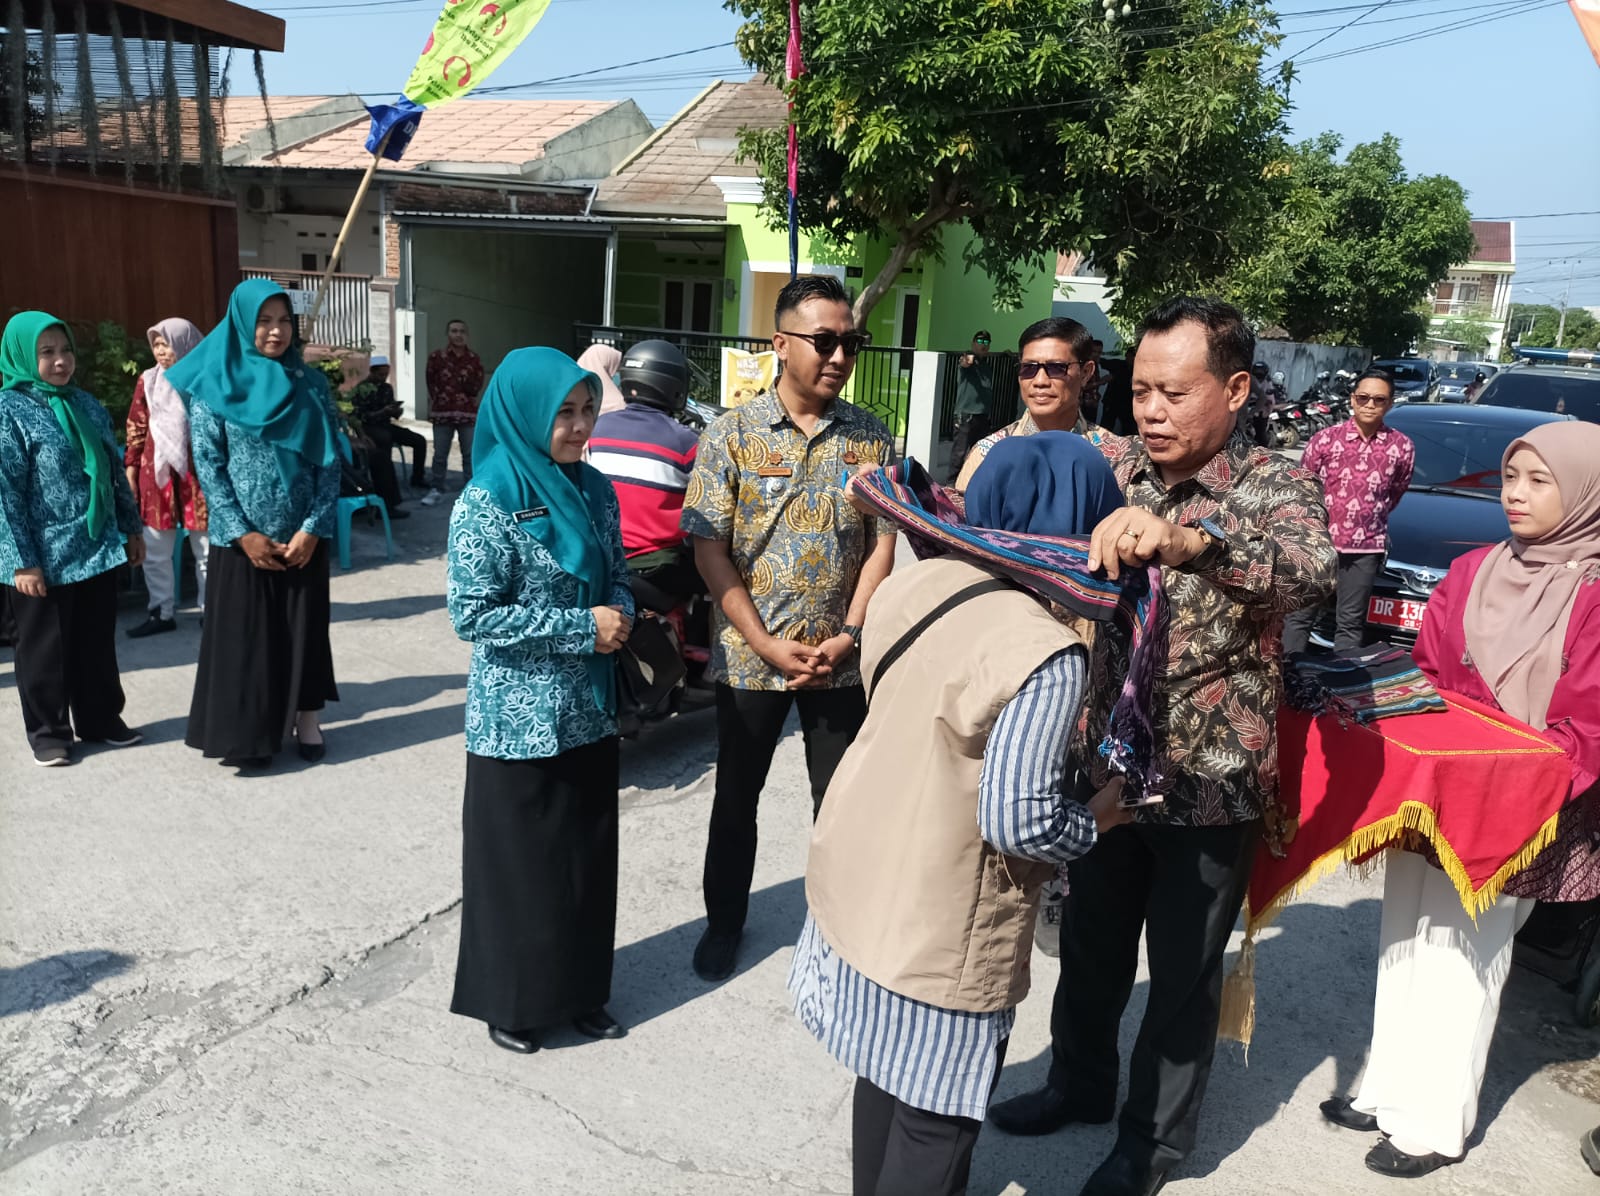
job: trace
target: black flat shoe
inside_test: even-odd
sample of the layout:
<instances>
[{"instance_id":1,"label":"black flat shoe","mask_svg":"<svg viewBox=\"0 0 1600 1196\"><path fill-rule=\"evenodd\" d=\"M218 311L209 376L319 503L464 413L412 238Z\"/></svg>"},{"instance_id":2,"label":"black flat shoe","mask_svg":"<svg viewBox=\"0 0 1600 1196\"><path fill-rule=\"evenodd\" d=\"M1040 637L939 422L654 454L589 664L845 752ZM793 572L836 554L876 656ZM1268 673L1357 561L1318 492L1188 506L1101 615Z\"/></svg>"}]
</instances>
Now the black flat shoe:
<instances>
[{"instance_id":1,"label":"black flat shoe","mask_svg":"<svg viewBox=\"0 0 1600 1196\"><path fill-rule=\"evenodd\" d=\"M1091 1108L1047 1085L991 1106L988 1115L989 1122L1003 1132L1016 1136L1036 1136L1048 1134L1074 1123L1099 1125L1109 1123L1115 1113L1111 1105Z\"/></svg>"},{"instance_id":2,"label":"black flat shoe","mask_svg":"<svg viewBox=\"0 0 1600 1196\"><path fill-rule=\"evenodd\" d=\"M572 1025L577 1032L586 1037L593 1039L619 1039L626 1036L627 1030L610 1015L606 1009L600 1008L588 1014L574 1019Z\"/></svg>"},{"instance_id":3,"label":"black flat shoe","mask_svg":"<svg viewBox=\"0 0 1600 1196\"><path fill-rule=\"evenodd\" d=\"M262 770L268 768L271 763L271 757L230 757L222 759L221 764L225 767L230 767L242 770Z\"/></svg>"},{"instance_id":4,"label":"black flat shoe","mask_svg":"<svg viewBox=\"0 0 1600 1196\"><path fill-rule=\"evenodd\" d=\"M1589 1167L1596 1175L1600 1175L1600 1128L1595 1128L1580 1138L1580 1149L1582 1156Z\"/></svg>"},{"instance_id":5,"label":"black flat shoe","mask_svg":"<svg viewBox=\"0 0 1600 1196\"><path fill-rule=\"evenodd\" d=\"M1378 1120L1375 1116L1354 1109L1351 1098L1333 1098L1320 1103L1319 1108L1325 1119L1340 1127L1361 1132L1376 1132L1379 1127Z\"/></svg>"},{"instance_id":6,"label":"black flat shoe","mask_svg":"<svg viewBox=\"0 0 1600 1196\"><path fill-rule=\"evenodd\" d=\"M725 980L732 976L736 968L737 954L743 931L728 933L707 928L696 947L693 958L693 969L702 980L713 983Z\"/></svg>"},{"instance_id":7,"label":"black flat shoe","mask_svg":"<svg viewBox=\"0 0 1600 1196\"><path fill-rule=\"evenodd\" d=\"M1080 1196L1155 1196L1166 1183L1166 1172L1139 1162L1115 1150L1094 1172L1081 1190Z\"/></svg>"},{"instance_id":8,"label":"black flat shoe","mask_svg":"<svg viewBox=\"0 0 1600 1196\"><path fill-rule=\"evenodd\" d=\"M496 1045L511 1052L525 1055L537 1052L541 1045L534 1031L517 1030L513 1031L489 1025L488 1033L491 1040Z\"/></svg>"},{"instance_id":9,"label":"black flat shoe","mask_svg":"<svg viewBox=\"0 0 1600 1196\"><path fill-rule=\"evenodd\" d=\"M1365 1159L1366 1166L1371 1170L1383 1175L1399 1178L1419 1178L1448 1165L1460 1162L1465 1155L1451 1157L1436 1153L1421 1155L1410 1155L1394 1146L1391 1140L1385 1138L1370 1150Z\"/></svg>"},{"instance_id":10,"label":"black flat shoe","mask_svg":"<svg viewBox=\"0 0 1600 1196\"><path fill-rule=\"evenodd\" d=\"M161 633L177 631L177 625L175 619L167 619L160 617L158 613L152 611L143 623L126 631L127 636L131 638L142 638Z\"/></svg>"}]
</instances>

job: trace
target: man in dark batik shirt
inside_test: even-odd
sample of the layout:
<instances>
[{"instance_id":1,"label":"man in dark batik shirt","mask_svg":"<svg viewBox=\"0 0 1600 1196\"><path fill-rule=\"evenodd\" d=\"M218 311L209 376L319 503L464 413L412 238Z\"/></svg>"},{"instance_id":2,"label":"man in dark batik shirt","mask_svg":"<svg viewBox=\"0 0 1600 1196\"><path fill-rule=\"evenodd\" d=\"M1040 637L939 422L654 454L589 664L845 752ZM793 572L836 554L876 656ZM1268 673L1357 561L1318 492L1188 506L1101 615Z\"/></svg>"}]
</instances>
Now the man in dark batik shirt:
<instances>
[{"instance_id":1,"label":"man in dark batik shirt","mask_svg":"<svg viewBox=\"0 0 1600 1196\"><path fill-rule=\"evenodd\" d=\"M1333 592L1336 556L1317 479L1252 443L1238 420L1249 399L1254 339L1237 310L1216 301L1185 298L1165 303L1142 323L1133 374L1134 412L1140 436L1104 449L1129 503L1095 530L1089 559L1109 572L1160 563L1172 615L1167 665L1158 674L1153 720L1163 801L1140 809L1133 824L1107 832L1095 850L1071 865L1061 929L1061 970L1052 1017L1052 1065L1045 1087L992 1107L991 1120L1005 1132L1041 1135L1072 1122L1105 1123L1116 1113L1119 1021L1135 979L1141 929L1149 946L1150 986L1114 1151L1090 1179L1081 1196L1150 1196L1192 1148L1220 1015L1223 952L1244 896L1259 837L1278 843L1276 713L1281 693L1281 629L1285 614L1322 602ZM1128 642L1108 626L1097 638L1092 659L1087 726L1104 727L1127 667ZM1105 761L1085 749L1091 787L1106 784Z\"/></svg>"}]
</instances>

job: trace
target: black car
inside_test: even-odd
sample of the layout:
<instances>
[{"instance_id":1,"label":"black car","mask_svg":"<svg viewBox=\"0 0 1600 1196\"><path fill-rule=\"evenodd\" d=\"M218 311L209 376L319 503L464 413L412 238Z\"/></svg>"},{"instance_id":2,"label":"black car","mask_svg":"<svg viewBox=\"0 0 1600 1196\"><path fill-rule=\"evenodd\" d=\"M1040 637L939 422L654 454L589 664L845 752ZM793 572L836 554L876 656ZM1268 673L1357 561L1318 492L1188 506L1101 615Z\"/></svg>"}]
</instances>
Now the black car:
<instances>
[{"instance_id":1,"label":"black car","mask_svg":"<svg viewBox=\"0 0 1600 1196\"><path fill-rule=\"evenodd\" d=\"M1415 403L1436 401L1438 386L1438 380L1432 363L1426 359L1416 358L1375 360L1371 366L1388 371L1394 380L1394 390L1397 403Z\"/></svg>"},{"instance_id":2,"label":"black car","mask_svg":"<svg viewBox=\"0 0 1600 1196\"><path fill-rule=\"evenodd\" d=\"M1417 405L1393 408L1386 423L1409 437L1415 445L1416 463L1411 486L1390 517L1388 558L1376 581L1368 610L1368 639L1410 646L1416 640L1429 596L1457 556L1509 537L1509 526L1500 503L1500 464L1506 446L1535 426L1566 420L1569 416L1477 405ZM1333 626L1331 611L1317 626L1316 640L1331 646Z\"/></svg>"},{"instance_id":3,"label":"black car","mask_svg":"<svg viewBox=\"0 0 1600 1196\"><path fill-rule=\"evenodd\" d=\"M1467 391L1480 373L1485 379L1492 378L1499 370L1499 366L1485 362L1447 362L1434 365L1434 372L1438 382L1437 394L1441 402L1469 402Z\"/></svg>"},{"instance_id":4,"label":"black car","mask_svg":"<svg viewBox=\"0 0 1600 1196\"><path fill-rule=\"evenodd\" d=\"M1577 366L1535 364L1503 369L1487 382L1477 397L1479 404L1564 415L1600 424L1600 368Z\"/></svg>"}]
</instances>

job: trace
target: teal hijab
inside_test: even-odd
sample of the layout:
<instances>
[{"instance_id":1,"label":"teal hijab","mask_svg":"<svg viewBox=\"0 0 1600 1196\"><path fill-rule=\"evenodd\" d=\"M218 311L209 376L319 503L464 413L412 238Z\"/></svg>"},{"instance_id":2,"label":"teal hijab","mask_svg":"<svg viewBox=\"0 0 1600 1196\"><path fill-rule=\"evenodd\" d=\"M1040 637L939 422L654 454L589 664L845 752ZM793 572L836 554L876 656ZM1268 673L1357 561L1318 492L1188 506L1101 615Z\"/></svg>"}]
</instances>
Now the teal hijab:
<instances>
[{"instance_id":1,"label":"teal hijab","mask_svg":"<svg viewBox=\"0 0 1600 1196\"><path fill-rule=\"evenodd\" d=\"M272 297L288 299L282 287L268 279L248 279L233 290L225 320L204 337L196 347L166 371L166 378L187 400L200 399L218 416L247 430L275 449L279 474L287 491L306 466L329 467L336 461L338 436L328 410L327 385L319 370L305 365L296 345L277 360L264 355L255 348L255 329L259 310Z\"/></svg>"},{"instance_id":2,"label":"teal hijab","mask_svg":"<svg viewBox=\"0 0 1600 1196\"><path fill-rule=\"evenodd\" d=\"M538 347L514 350L503 359L490 381L478 410L474 440L473 482L487 491L501 508L516 517L518 527L541 543L562 571L578 580L581 605L591 607L609 603L613 585L608 554L599 527L611 488L604 475L586 463L558 464L549 454L556 414L572 388L585 382L598 404L603 390L599 378L556 349ZM595 700L603 711L615 712L615 661L609 656L591 652L586 662Z\"/></svg>"},{"instance_id":3,"label":"teal hijab","mask_svg":"<svg viewBox=\"0 0 1600 1196\"><path fill-rule=\"evenodd\" d=\"M76 343L66 323L42 311L24 311L9 319L0 338L0 389L27 389L43 397L83 463L90 493L85 525L92 541L100 538L114 510L113 475L105 444L96 428L70 400L73 386L57 387L45 381L38 373L38 341L45 331L58 327L63 330L75 355Z\"/></svg>"}]
</instances>

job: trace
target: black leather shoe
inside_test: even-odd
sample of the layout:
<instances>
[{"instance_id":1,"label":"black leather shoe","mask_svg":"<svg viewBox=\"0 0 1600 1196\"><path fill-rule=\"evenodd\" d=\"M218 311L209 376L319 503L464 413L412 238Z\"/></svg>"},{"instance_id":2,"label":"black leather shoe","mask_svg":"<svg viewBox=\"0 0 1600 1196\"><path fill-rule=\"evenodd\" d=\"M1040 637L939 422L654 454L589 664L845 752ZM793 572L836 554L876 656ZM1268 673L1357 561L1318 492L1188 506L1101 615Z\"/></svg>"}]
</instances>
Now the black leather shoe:
<instances>
[{"instance_id":1,"label":"black leather shoe","mask_svg":"<svg viewBox=\"0 0 1600 1196\"><path fill-rule=\"evenodd\" d=\"M243 770L262 770L268 768L271 763L271 757L229 757L222 759L221 764L225 767L231 767Z\"/></svg>"},{"instance_id":2,"label":"black leather shoe","mask_svg":"<svg viewBox=\"0 0 1600 1196\"><path fill-rule=\"evenodd\" d=\"M1600 1126L1580 1137L1580 1149L1582 1156L1589 1167L1596 1175L1600 1175Z\"/></svg>"},{"instance_id":3,"label":"black leather shoe","mask_svg":"<svg viewBox=\"0 0 1600 1196\"><path fill-rule=\"evenodd\" d=\"M574 1019L572 1025L578 1033L592 1039L619 1039L626 1036L627 1030L611 1016L603 1007L588 1014Z\"/></svg>"},{"instance_id":4,"label":"black leather shoe","mask_svg":"<svg viewBox=\"0 0 1600 1196\"><path fill-rule=\"evenodd\" d=\"M1087 1108L1080 1102L1061 1093L1048 1085L991 1106L988 1114L989 1122L1003 1132L1018 1136L1037 1136L1052 1133L1071 1123L1106 1124L1112 1120L1115 1111L1111 1107Z\"/></svg>"},{"instance_id":5,"label":"black leather shoe","mask_svg":"<svg viewBox=\"0 0 1600 1196\"><path fill-rule=\"evenodd\" d=\"M177 625L175 619L166 619L159 616L158 612L152 611L143 623L125 632L131 638L142 638L161 633L177 631Z\"/></svg>"},{"instance_id":6,"label":"black leather shoe","mask_svg":"<svg viewBox=\"0 0 1600 1196\"><path fill-rule=\"evenodd\" d=\"M1451 1157L1436 1153L1421 1155L1410 1155L1394 1146L1391 1140L1384 1138L1368 1152L1365 1162L1368 1169L1383 1175L1399 1178L1416 1178L1424 1176L1442 1167L1459 1162L1465 1155Z\"/></svg>"},{"instance_id":7,"label":"black leather shoe","mask_svg":"<svg viewBox=\"0 0 1600 1196\"><path fill-rule=\"evenodd\" d=\"M312 763L320 762L326 756L326 744L324 742L314 744L298 743L298 753L304 761Z\"/></svg>"},{"instance_id":8,"label":"black leather shoe","mask_svg":"<svg viewBox=\"0 0 1600 1196\"><path fill-rule=\"evenodd\" d=\"M1166 1172L1137 1161L1115 1150L1094 1172L1081 1190L1080 1196L1154 1196L1166 1183Z\"/></svg>"},{"instance_id":9,"label":"black leather shoe","mask_svg":"<svg viewBox=\"0 0 1600 1196\"><path fill-rule=\"evenodd\" d=\"M742 937L742 931L720 932L708 927L696 947L693 958L693 969L702 980L715 983L725 980L733 975L736 967L737 953Z\"/></svg>"},{"instance_id":10,"label":"black leather shoe","mask_svg":"<svg viewBox=\"0 0 1600 1196\"><path fill-rule=\"evenodd\" d=\"M1333 1098L1320 1103L1319 1108L1326 1120L1340 1127L1362 1132L1376 1132L1379 1127L1378 1120L1375 1116L1354 1109L1351 1098Z\"/></svg>"},{"instance_id":11,"label":"black leather shoe","mask_svg":"<svg viewBox=\"0 0 1600 1196\"><path fill-rule=\"evenodd\" d=\"M489 1025L488 1033L491 1040L496 1045L511 1052L526 1055L538 1051L541 1045L533 1031L513 1031Z\"/></svg>"}]
</instances>

